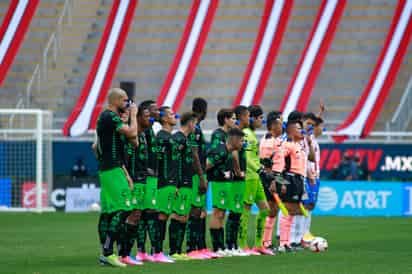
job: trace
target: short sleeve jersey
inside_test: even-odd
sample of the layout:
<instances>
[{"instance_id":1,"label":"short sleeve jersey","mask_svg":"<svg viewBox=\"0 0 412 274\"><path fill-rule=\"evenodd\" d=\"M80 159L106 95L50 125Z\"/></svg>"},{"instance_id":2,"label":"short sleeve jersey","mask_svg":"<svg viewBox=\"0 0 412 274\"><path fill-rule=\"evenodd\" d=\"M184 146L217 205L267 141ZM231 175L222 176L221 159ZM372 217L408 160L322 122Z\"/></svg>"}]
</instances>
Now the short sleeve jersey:
<instances>
[{"instance_id":1,"label":"short sleeve jersey","mask_svg":"<svg viewBox=\"0 0 412 274\"><path fill-rule=\"evenodd\" d=\"M145 137L147 143L148 161L148 167L153 170L154 173L157 174L157 163L156 159L157 147L156 137L154 131L152 127L149 127L144 131Z\"/></svg>"},{"instance_id":2,"label":"short sleeve jersey","mask_svg":"<svg viewBox=\"0 0 412 274\"><path fill-rule=\"evenodd\" d=\"M192 145L198 148L198 154L201 166L204 171L206 167L206 156L207 158L206 143L205 138L199 123L198 125L197 123L194 133L191 134L190 137L193 140Z\"/></svg>"},{"instance_id":3,"label":"short sleeve jersey","mask_svg":"<svg viewBox=\"0 0 412 274\"><path fill-rule=\"evenodd\" d=\"M168 185L176 185L178 177L178 164L179 156L176 144L171 133L162 129L158 132L156 140L157 141L157 145L158 179L158 186L160 187Z\"/></svg>"},{"instance_id":4,"label":"short sleeve jersey","mask_svg":"<svg viewBox=\"0 0 412 274\"><path fill-rule=\"evenodd\" d=\"M228 136L226 132L221 128L216 128L218 129L214 130L211 136L211 140L210 145L212 149L216 147L221 144L226 142Z\"/></svg>"},{"instance_id":5,"label":"short sleeve jersey","mask_svg":"<svg viewBox=\"0 0 412 274\"><path fill-rule=\"evenodd\" d=\"M256 136L255 132L253 131L249 128L242 129L245 134L246 148L245 147L247 164L246 167L246 179L259 180L259 176L257 172L258 168L260 167L259 150L259 145Z\"/></svg>"},{"instance_id":6,"label":"short sleeve jersey","mask_svg":"<svg viewBox=\"0 0 412 274\"><path fill-rule=\"evenodd\" d=\"M228 151L225 143L222 143L213 148L210 149L207 156L207 160L213 167L207 171L207 180L216 182L227 181L231 181L231 177L230 175L228 179L224 174L229 174L231 175L233 166L233 161L232 154Z\"/></svg>"},{"instance_id":7,"label":"short sleeve jersey","mask_svg":"<svg viewBox=\"0 0 412 274\"><path fill-rule=\"evenodd\" d=\"M301 144L295 142L289 141L283 144L285 156L289 158L288 162L290 162L290 166L289 171L296 174L303 176L306 176L306 164L307 158L306 153Z\"/></svg>"},{"instance_id":8,"label":"short sleeve jersey","mask_svg":"<svg viewBox=\"0 0 412 274\"><path fill-rule=\"evenodd\" d=\"M194 140L193 135L185 136L183 132L179 131L172 136L176 144L179 156L178 163L178 186L190 185L194 174L193 161L193 154L192 149Z\"/></svg>"},{"instance_id":9,"label":"short sleeve jersey","mask_svg":"<svg viewBox=\"0 0 412 274\"><path fill-rule=\"evenodd\" d=\"M100 115L98 119L96 130L97 134L97 145L99 164L99 170L103 171L112 169L117 167L121 167L123 163L124 148L123 146L124 144L121 138L121 134L119 133L119 129L124 125L120 118L118 114L110 110L104 110Z\"/></svg>"},{"instance_id":10,"label":"short sleeve jersey","mask_svg":"<svg viewBox=\"0 0 412 274\"><path fill-rule=\"evenodd\" d=\"M265 158L272 157L273 164L272 169L274 171L280 173L284 171L285 165L283 142L280 138L276 138L274 137L269 133L262 137L262 138L260 142L260 151L259 149L260 158Z\"/></svg>"},{"instance_id":11,"label":"short sleeve jersey","mask_svg":"<svg viewBox=\"0 0 412 274\"><path fill-rule=\"evenodd\" d=\"M148 174L148 154L146 138L144 133L140 133L138 136L138 140L139 142L138 146L134 148L132 145L129 145L129 162L130 162L128 170L131 177L134 182L145 183L146 178Z\"/></svg>"}]
</instances>

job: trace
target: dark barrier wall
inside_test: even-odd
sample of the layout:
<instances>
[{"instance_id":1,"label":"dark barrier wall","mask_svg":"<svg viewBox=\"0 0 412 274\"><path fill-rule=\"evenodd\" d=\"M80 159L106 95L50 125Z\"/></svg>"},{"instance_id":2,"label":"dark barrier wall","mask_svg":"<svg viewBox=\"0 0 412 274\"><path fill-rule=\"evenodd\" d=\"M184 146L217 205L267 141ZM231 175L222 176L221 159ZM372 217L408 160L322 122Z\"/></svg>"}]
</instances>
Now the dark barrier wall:
<instances>
[{"instance_id":1,"label":"dark barrier wall","mask_svg":"<svg viewBox=\"0 0 412 274\"><path fill-rule=\"evenodd\" d=\"M337 179L341 180L344 178L333 178L333 170L338 167L345 153L351 155L358 155L361 161L361 165L369 171L372 179L377 180L408 180L412 179L412 144L378 144L321 144L321 174L324 179ZM79 142L55 141L53 144L53 165L54 175L70 175L72 169L80 158L87 169L89 175L95 175L97 170L97 163L91 148L91 142ZM0 163L9 160L13 151L9 148L17 146L17 142L0 142ZM35 145L32 143L26 143L27 150L33 152L36 150L30 148ZM19 168L17 164L7 167L9 173L13 174L12 168ZM5 174L4 166L0 164L0 176ZM35 158L33 154L33 166Z\"/></svg>"}]
</instances>

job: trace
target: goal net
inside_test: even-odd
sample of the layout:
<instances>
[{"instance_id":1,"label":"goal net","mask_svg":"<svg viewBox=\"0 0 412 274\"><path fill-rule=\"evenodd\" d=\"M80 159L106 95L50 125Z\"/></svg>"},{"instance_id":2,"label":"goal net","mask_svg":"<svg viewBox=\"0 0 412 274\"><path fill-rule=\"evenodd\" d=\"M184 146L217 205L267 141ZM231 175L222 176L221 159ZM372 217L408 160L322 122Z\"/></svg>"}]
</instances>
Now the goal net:
<instances>
[{"instance_id":1,"label":"goal net","mask_svg":"<svg viewBox=\"0 0 412 274\"><path fill-rule=\"evenodd\" d=\"M0 109L0 211L34 211L41 212L54 210L50 205L50 201L49 196L53 187L52 168L52 122L53 117L51 111L46 111L34 109Z\"/></svg>"}]
</instances>

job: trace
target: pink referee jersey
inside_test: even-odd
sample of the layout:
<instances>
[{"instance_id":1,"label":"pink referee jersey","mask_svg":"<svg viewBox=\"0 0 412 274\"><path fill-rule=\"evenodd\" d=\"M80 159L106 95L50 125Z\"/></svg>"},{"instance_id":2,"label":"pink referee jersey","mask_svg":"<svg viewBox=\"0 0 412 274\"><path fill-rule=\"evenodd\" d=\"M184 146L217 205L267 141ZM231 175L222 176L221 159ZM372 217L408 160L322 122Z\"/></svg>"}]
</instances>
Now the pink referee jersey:
<instances>
[{"instance_id":1,"label":"pink referee jersey","mask_svg":"<svg viewBox=\"0 0 412 274\"><path fill-rule=\"evenodd\" d=\"M279 138L272 137L270 134L265 134L267 135L263 136L260 142L260 158L265 158L272 157L273 164L272 169L274 171L279 173L283 172L285 165L283 143L283 141Z\"/></svg>"},{"instance_id":2,"label":"pink referee jersey","mask_svg":"<svg viewBox=\"0 0 412 274\"><path fill-rule=\"evenodd\" d=\"M284 152L285 156L290 156L291 161L290 166L290 172L306 177L307 154L300 143L294 142L286 142L283 144Z\"/></svg>"}]
</instances>

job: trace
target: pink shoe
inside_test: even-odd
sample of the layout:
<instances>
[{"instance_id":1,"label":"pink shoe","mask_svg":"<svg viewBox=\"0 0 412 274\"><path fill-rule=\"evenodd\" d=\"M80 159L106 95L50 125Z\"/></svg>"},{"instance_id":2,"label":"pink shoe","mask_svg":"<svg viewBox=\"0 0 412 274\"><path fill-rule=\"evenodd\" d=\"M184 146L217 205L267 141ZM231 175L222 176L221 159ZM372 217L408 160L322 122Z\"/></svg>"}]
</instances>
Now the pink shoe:
<instances>
[{"instance_id":1,"label":"pink shoe","mask_svg":"<svg viewBox=\"0 0 412 274\"><path fill-rule=\"evenodd\" d=\"M143 262L145 261L150 262L154 262L154 260L152 256L146 253L140 252L139 251L136 255L136 260L142 261Z\"/></svg>"},{"instance_id":2,"label":"pink shoe","mask_svg":"<svg viewBox=\"0 0 412 274\"><path fill-rule=\"evenodd\" d=\"M187 256L193 259L200 260L210 259L210 258L201 252L196 250L194 251L190 251L192 252L187 253Z\"/></svg>"},{"instance_id":3,"label":"pink shoe","mask_svg":"<svg viewBox=\"0 0 412 274\"><path fill-rule=\"evenodd\" d=\"M143 265L144 264L140 261L133 258L129 256L125 257L121 257L120 260L122 263L133 266L139 265Z\"/></svg>"},{"instance_id":4,"label":"pink shoe","mask_svg":"<svg viewBox=\"0 0 412 274\"><path fill-rule=\"evenodd\" d=\"M220 256L214 252L211 251L207 249L202 249L204 250L200 250L201 253L207 256L211 259L221 258L221 256Z\"/></svg>"},{"instance_id":5,"label":"pink shoe","mask_svg":"<svg viewBox=\"0 0 412 274\"><path fill-rule=\"evenodd\" d=\"M161 253L154 254L153 256L154 262L163 263L174 263L175 261L161 252Z\"/></svg>"},{"instance_id":6,"label":"pink shoe","mask_svg":"<svg viewBox=\"0 0 412 274\"><path fill-rule=\"evenodd\" d=\"M248 248L246 248L242 250L244 251L244 252L250 255L252 255L256 256L261 255L259 251L258 253L256 250Z\"/></svg>"},{"instance_id":7,"label":"pink shoe","mask_svg":"<svg viewBox=\"0 0 412 274\"><path fill-rule=\"evenodd\" d=\"M271 256L275 255L271 250L263 247L255 247L253 250L263 255L266 255Z\"/></svg>"}]
</instances>

